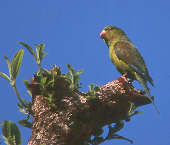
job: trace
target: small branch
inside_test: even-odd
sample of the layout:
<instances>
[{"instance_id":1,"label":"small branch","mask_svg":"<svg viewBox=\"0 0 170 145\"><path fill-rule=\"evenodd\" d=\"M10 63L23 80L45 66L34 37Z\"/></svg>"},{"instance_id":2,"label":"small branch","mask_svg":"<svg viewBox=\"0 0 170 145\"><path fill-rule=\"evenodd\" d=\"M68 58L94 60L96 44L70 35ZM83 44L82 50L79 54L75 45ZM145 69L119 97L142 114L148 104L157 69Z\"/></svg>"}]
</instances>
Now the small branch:
<instances>
[{"instance_id":1,"label":"small branch","mask_svg":"<svg viewBox=\"0 0 170 145\"><path fill-rule=\"evenodd\" d=\"M21 96L20 96L15 84L11 86L13 87L15 93L16 93L18 99L22 105L22 106L26 107L25 104L22 99Z\"/></svg>"}]
</instances>

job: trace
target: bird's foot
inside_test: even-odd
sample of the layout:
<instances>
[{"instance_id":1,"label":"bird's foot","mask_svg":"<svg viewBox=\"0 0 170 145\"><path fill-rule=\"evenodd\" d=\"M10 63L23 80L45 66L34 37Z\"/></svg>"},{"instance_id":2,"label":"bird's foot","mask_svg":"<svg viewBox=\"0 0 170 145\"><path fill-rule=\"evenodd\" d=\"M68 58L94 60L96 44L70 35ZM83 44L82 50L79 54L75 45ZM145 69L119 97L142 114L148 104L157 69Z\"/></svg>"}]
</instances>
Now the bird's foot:
<instances>
[{"instance_id":1,"label":"bird's foot","mask_svg":"<svg viewBox=\"0 0 170 145\"><path fill-rule=\"evenodd\" d=\"M126 73L122 75L124 76L122 77L124 77L128 78L128 74Z\"/></svg>"},{"instance_id":2,"label":"bird's foot","mask_svg":"<svg viewBox=\"0 0 170 145\"><path fill-rule=\"evenodd\" d=\"M131 86L134 80L133 79L129 79L129 81L128 81Z\"/></svg>"},{"instance_id":3,"label":"bird's foot","mask_svg":"<svg viewBox=\"0 0 170 145\"><path fill-rule=\"evenodd\" d=\"M128 79L129 78L129 77L128 73L126 73L121 76L125 78L126 78L126 80L127 78L129 83L129 84L133 84L131 83L135 80L133 79Z\"/></svg>"},{"instance_id":4,"label":"bird's foot","mask_svg":"<svg viewBox=\"0 0 170 145\"><path fill-rule=\"evenodd\" d=\"M138 91L141 95L145 95L146 93L146 92L142 90L138 90Z\"/></svg>"}]
</instances>

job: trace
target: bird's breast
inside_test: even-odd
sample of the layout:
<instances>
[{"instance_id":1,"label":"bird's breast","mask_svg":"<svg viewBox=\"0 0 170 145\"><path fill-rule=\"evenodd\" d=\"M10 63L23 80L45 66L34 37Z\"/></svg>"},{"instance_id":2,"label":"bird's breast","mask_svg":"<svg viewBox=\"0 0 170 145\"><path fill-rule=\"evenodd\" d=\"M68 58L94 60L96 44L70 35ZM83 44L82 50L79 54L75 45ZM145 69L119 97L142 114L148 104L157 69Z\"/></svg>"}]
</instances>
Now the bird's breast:
<instances>
[{"instance_id":1,"label":"bird's breast","mask_svg":"<svg viewBox=\"0 0 170 145\"><path fill-rule=\"evenodd\" d=\"M122 72L122 74L131 72L131 69L127 63L119 59L116 54L114 50L114 48L108 50L111 52L109 52L110 58L112 62L116 67L121 74Z\"/></svg>"}]
</instances>

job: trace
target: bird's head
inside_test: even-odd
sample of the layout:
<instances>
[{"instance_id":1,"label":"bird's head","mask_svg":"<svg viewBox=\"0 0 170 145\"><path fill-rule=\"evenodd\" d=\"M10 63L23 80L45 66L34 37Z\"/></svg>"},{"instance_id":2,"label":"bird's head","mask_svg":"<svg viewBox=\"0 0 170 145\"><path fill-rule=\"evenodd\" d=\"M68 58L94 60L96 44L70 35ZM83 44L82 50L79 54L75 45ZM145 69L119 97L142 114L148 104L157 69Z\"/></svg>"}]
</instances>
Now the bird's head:
<instances>
[{"instance_id":1,"label":"bird's head","mask_svg":"<svg viewBox=\"0 0 170 145\"><path fill-rule=\"evenodd\" d=\"M119 40L123 37L126 36L125 32L119 28L118 27L109 25L110 26L106 26L100 34L100 38L104 39L106 43L110 41L115 41Z\"/></svg>"}]
</instances>

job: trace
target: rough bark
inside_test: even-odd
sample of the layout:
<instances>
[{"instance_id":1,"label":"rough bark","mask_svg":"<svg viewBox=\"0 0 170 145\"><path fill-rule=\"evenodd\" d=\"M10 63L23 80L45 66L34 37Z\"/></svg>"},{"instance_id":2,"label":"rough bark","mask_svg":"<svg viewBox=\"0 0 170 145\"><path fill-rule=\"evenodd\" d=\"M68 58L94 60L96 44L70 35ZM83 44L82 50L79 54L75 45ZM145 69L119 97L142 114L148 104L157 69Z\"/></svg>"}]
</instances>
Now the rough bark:
<instances>
[{"instance_id":1,"label":"rough bark","mask_svg":"<svg viewBox=\"0 0 170 145\"><path fill-rule=\"evenodd\" d=\"M90 140L91 136L95 134L97 130L108 124L115 123L120 120L128 120L129 118L128 114L130 106L130 102L134 103L135 107L137 107L151 103L149 99L140 92L142 91L137 91L131 84L124 75L116 80L108 83L100 87L94 98L88 99L89 94L80 92L77 90L71 90L67 84L66 80L63 78L56 79L55 84L55 89L48 91L53 91L53 98L55 98L55 101L51 103L40 93L41 91L38 87L36 80L33 77L30 86L32 94L32 99L33 123L32 134L28 143L28 145L83 145L85 141Z\"/></svg>"}]
</instances>

